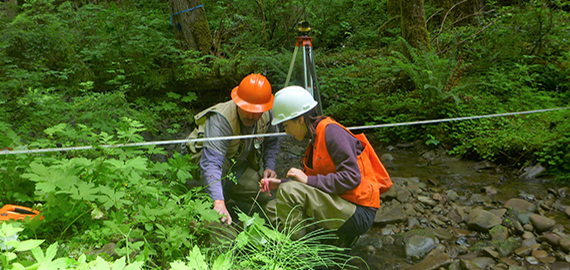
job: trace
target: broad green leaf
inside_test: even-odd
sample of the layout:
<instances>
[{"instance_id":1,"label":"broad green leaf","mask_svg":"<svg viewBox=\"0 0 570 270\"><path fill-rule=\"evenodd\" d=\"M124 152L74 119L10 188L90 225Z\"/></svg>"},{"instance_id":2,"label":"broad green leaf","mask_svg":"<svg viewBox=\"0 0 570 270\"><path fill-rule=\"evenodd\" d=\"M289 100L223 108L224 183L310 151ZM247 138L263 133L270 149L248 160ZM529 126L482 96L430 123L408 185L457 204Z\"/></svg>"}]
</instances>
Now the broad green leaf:
<instances>
[{"instance_id":1,"label":"broad green leaf","mask_svg":"<svg viewBox=\"0 0 570 270\"><path fill-rule=\"evenodd\" d=\"M147 166L147 159L139 156L133 159L127 160L125 165L134 169L142 170L146 170Z\"/></svg>"},{"instance_id":2,"label":"broad green leaf","mask_svg":"<svg viewBox=\"0 0 570 270\"><path fill-rule=\"evenodd\" d=\"M13 265L12 263L12 268L10 269L17 270L23 270L27 269L21 264L19 263L14 263Z\"/></svg>"},{"instance_id":3,"label":"broad green leaf","mask_svg":"<svg viewBox=\"0 0 570 270\"><path fill-rule=\"evenodd\" d=\"M4 254L6 257L7 261L10 261L17 258L17 255L15 253L11 252L5 252Z\"/></svg>"},{"instance_id":4,"label":"broad green leaf","mask_svg":"<svg viewBox=\"0 0 570 270\"><path fill-rule=\"evenodd\" d=\"M113 270L123 270L125 267L126 266L125 257L120 257L122 258L117 259L113 264L111 268Z\"/></svg>"},{"instance_id":5,"label":"broad green leaf","mask_svg":"<svg viewBox=\"0 0 570 270\"><path fill-rule=\"evenodd\" d=\"M31 251L34 258L39 262L43 262L45 259L43 251L40 247L36 247L31 250Z\"/></svg>"},{"instance_id":6,"label":"broad green leaf","mask_svg":"<svg viewBox=\"0 0 570 270\"><path fill-rule=\"evenodd\" d=\"M141 269L144 263L145 262L135 262L130 264L125 268L123 269L125 270L137 270Z\"/></svg>"},{"instance_id":7,"label":"broad green leaf","mask_svg":"<svg viewBox=\"0 0 570 270\"><path fill-rule=\"evenodd\" d=\"M55 257L57 253L57 248L58 244L59 243L55 242L47 248L45 255L46 261L52 261Z\"/></svg>"},{"instance_id":8,"label":"broad green leaf","mask_svg":"<svg viewBox=\"0 0 570 270\"><path fill-rule=\"evenodd\" d=\"M91 268L91 269L96 270L110 270L108 262L106 261L102 258L98 256L96 259L95 263Z\"/></svg>"},{"instance_id":9,"label":"broad green leaf","mask_svg":"<svg viewBox=\"0 0 570 270\"><path fill-rule=\"evenodd\" d=\"M33 239L35 240L27 240L20 242L20 245L14 250L19 252L31 250L41 245L45 240L37 240Z\"/></svg>"}]
</instances>

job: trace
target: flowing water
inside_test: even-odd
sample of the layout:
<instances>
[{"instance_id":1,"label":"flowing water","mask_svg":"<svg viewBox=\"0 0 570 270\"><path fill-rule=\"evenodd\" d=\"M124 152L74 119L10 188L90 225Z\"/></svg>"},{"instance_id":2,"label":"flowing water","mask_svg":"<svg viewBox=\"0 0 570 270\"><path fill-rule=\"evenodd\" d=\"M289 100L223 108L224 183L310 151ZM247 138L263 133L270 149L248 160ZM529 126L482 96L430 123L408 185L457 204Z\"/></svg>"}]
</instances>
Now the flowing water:
<instances>
[{"instance_id":1,"label":"flowing water","mask_svg":"<svg viewBox=\"0 0 570 270\"><path fill-rule=\"evenodd\" d=\"M470 194L479 194L486 195L485 188L491 186L498 192L488 197L501 204L512 198L523 198L531 201L548 197L548 189L555 190L563 186L555 183L550 179L541 178L523 179L519 178L520 172L513 169L495 165L488 162L479 162L449 157L442 151L432 150L419 148L413 145L403 145L401 146L385 146L375 147L378 155L389 154L393 157L392 161L383 162L391 177L402 177L407 178L416 177L433 191L443 194L446 190L452 190L462 195L463 200L468 199ZM362 260L351 260L362 269L366 269L364 262L372 269L405 269L414 263L406 257L403 243L384 244L381 249L373 250L365 247L353 248L348 254L360 257ZM276 170L279 176L284 176L288 168L293 167L300 168L301 161L307 142L298 142L289 137L281 137L281 149ZM570 224L568 216L563 212L554 213L557 223L564 225L566 230L570 230ZM370 235L382 236L382 226L374 225L365 235ZM568 198L562 200L563 205L570 205Z\"/></svg>"}]
</instances>

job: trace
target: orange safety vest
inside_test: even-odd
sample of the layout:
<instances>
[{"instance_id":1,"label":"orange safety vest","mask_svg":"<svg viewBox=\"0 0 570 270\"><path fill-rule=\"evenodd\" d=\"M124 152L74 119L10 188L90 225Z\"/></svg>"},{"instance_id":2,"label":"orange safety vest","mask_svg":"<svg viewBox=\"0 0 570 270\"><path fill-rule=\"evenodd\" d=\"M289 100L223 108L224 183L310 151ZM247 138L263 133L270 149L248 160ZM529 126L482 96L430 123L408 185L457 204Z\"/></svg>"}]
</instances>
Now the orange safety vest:
<instances>
[{"instance_id":1,"label":"orange safety vest","mask_svg":"<svg viewBox=\"0 0 570 270\"><path fill-rule=\"evenodd\" d=\"M362 206L380 208L380 194L389 190L392 186L392 182L386 170L364 134L355 135L343 126L330 118L325 118L317 125L315 142L309 144L304 157L304 172L308 175L326 175L330 173L336 173L336 168L327 149L325 139L325 130L327 125L332 124L338 125L344 129L360 141L363 147L363 152L356 158L361 172L361 183L354 189L339 195L343 198L349 201ZM306 166L311 149L313 152L312 169Z\"/></svg>"}]
</instances>

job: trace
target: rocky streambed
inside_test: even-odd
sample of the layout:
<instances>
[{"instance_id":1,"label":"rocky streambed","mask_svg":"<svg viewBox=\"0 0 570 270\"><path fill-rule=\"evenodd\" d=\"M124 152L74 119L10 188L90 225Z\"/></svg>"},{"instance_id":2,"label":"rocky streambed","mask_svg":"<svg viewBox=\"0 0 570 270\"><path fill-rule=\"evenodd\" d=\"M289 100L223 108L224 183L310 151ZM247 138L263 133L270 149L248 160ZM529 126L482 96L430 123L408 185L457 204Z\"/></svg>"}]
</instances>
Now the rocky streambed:
<instances>
[{"instance_id":1,"label":"rocky streambed","mask_svg":"<svg viewBox=\"0 0 570 270\"><path fill-rule=\"evenodd\" d=\"M472 270L479 269L507 269L511 270L534 269L570 269L570 188L539 176L542 169L539 165L527 167L517 171L487 162L466 161L447 156L444 151L424 149L420 144L402 145L379 147L377 151L391 176L394 184L392 189L381 196L382 204L376 216L374 226L355 243L347 253L359 257L350 262L362 269L459 269ZM289 138L283 138L281 145L281 151L276 171L281 175L291 166L299 167L306 142L296 142Z\"/></svg>"}]
</instances>

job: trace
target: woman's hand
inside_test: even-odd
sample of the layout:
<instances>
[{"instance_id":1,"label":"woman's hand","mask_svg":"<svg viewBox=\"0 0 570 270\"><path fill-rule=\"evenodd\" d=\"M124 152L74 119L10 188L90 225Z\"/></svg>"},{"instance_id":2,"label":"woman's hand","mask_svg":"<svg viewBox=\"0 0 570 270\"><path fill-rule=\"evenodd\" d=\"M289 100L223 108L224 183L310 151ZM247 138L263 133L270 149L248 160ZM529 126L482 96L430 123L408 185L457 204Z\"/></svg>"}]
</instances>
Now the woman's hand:
<instances>
[{"instance_id":1,"label":"woman's hand","mask_svg":"<svg viewBox=\"0 0 570 270\"><path fill-rule=\"evenodd\" d=\"M296 180L299 182L306 184L307 184L307 181L308 177L302 170L295 168L291 168L287 173L286 177L295 179Z\"/></svg>"},{"instance_id":2,"label":"woman's hand","mask_svg":"<svg viewBox=\"0 0 570 270\"><path fill-rule=\"evenodd\" d=\"M270 169L265 169L263 173L263 178L276 178L277 176L276 172Z\"/></svg>"},{"instance_id":3,"label":"woman's hand","mask_svg":"<svg viewBox=\"0 0 570 270\"><path fill-rule=\"evenodd\" d=\"M274 190L278 189L279 185L281 184L281 180L276 178L263 178L260 182L260 188L262 192L265 192L270 190Z\"/></svg>"}]
</instances>

